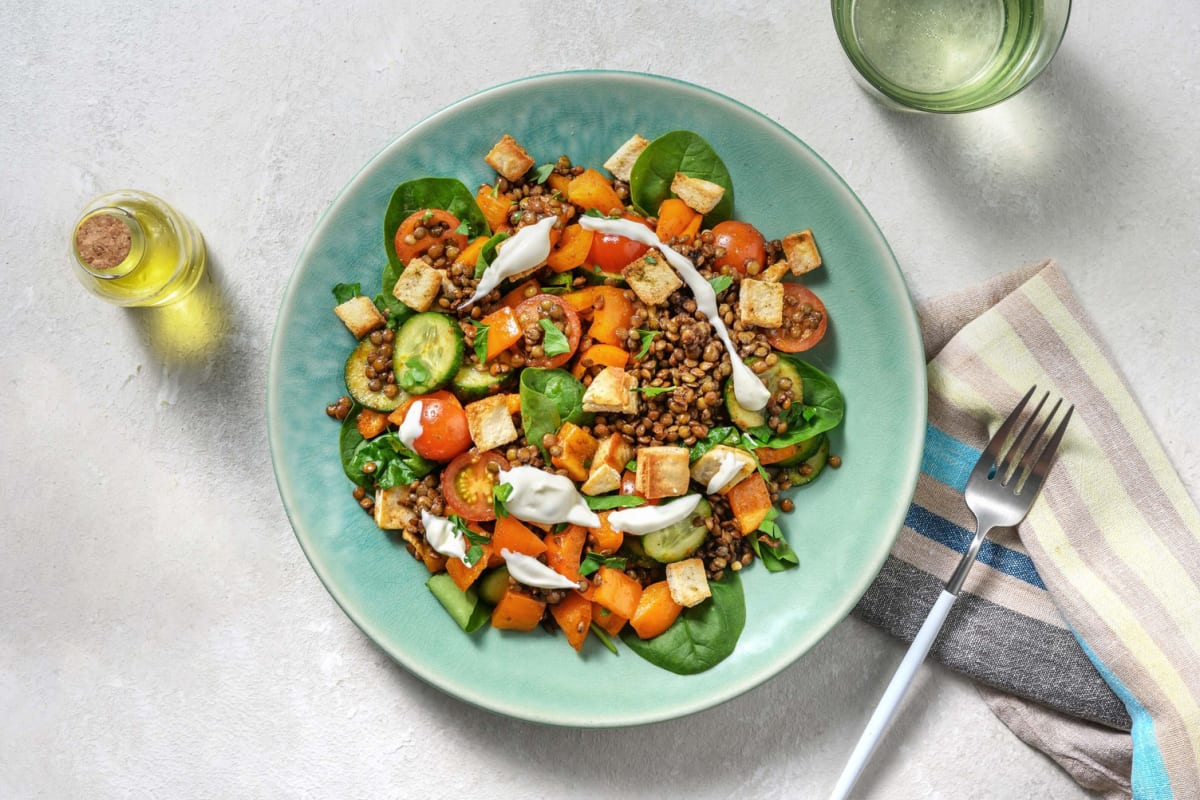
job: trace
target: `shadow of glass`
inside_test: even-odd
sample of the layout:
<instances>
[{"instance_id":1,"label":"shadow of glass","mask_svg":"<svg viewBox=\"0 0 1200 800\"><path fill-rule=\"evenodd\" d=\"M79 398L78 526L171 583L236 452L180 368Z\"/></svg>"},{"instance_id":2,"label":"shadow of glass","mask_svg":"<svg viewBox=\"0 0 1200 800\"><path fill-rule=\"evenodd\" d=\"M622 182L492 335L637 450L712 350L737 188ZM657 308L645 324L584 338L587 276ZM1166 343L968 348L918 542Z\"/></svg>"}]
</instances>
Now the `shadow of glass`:
<instances>
[{"instance_id":1,"label":"shadow of glass","mask_svg":"<svg viewBox=\"0 0 1200 800\"><path fill-rule=\"evenodd\" d=\"M177 368L211 364L223 347L230 325L228 302L221 286L220 271L210 252L207 266L195 289L186 297L174 303L159 307L129 309L151 351L163 365Z\"/></svg>"}]
</instances>

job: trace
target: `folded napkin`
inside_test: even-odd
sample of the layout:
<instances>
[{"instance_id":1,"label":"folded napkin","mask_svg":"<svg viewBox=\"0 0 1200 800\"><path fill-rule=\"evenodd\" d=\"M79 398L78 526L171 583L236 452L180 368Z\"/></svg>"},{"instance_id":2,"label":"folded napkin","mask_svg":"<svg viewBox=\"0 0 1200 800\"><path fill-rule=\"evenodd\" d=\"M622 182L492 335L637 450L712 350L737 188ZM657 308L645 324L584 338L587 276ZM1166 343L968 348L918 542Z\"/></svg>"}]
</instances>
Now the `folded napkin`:
<instances>
[{"instance_id":1,"label":"folded napkin","mask_svg":"<svg viewBox=\"0 0 1200 800\"><path fill-rule=\"evenodd\" d=\"M932 302L920 311L928 361L929 419L919 483L904 526L883 569L855 612L905 641L913 638L974 533L974 519L961 496L968 474L992 434L1032 383L1075 404L1076 410L1054 468L1028 518L1015 530L997 530L988 539L930 655L977 681L992 710L1023 740L1051 756L1083 786L1113 798L1200 798L1200 515L1056 265L1045 261L1002 276L983 287Z\"/></svg>"}]
</instances>

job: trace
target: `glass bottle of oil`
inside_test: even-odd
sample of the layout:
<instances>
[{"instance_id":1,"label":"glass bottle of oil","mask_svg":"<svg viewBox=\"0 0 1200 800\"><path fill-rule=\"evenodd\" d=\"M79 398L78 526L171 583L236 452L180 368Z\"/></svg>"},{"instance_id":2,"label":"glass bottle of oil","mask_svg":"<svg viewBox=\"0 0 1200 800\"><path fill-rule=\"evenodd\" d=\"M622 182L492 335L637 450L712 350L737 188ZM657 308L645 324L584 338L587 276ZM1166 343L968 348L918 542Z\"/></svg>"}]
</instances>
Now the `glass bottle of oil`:
<instances>
[{"instance_id":1,"label":"glass bottle of oil","mask_svg":"<svg viewBox=\"0 0 1200 800\"><path fill-rule=\"evenodd\" d=\"M123 306L160 306L180 300L194 289L206 267L206 252L203 238L194 224L158 197L135 190L122 190L99 196L84 209L74 228L71 245L76 274L86 288L106 301Z\"/></svg>"}]
</instances>

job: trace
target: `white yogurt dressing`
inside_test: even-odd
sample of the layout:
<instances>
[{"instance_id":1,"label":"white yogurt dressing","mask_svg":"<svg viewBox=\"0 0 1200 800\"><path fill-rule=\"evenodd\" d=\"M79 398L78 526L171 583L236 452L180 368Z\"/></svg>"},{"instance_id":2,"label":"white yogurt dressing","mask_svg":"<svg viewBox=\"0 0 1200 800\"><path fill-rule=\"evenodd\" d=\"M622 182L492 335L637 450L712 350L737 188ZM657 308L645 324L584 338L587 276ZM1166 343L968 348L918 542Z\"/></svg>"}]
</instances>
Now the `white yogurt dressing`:
<instances>
[{"instance_id":1,"label":"white yogurt dressing","mask_svg":"<svg viewBox=\"0 0 1200 800\"><path fill-rule=\"evenodd\" d=\"M421 423L421 416L423 404L422 400L417 400L411 403L399 428L397 434L402 443L411 450L414 450L414 441L423 434L423 427Z\"/></svg>"},{"instance_id":2,"label":"white yogurt dressing","mask_svg":"<svg viewBox=\"0 0 1200 800\"><path fill-rule=\"evenodd\" d=\"M519 582L531 587L550 589L579 589L578 584L535 558L503 548L501 554L506 563L510 576Z\"/></svg>"},{"instance_id":3,"label":"white yogurt dressing","mask_svg":"<svg viewBox=\"0 0 1200 800\"><path fill-rule=\"evenodd\" d=\"M615 511L609 515L608 522L614 530L627 534L640 536L660 530L688 518L696 508L702 498L700 494L691 494L669 503L655 506L647 505Z\"/></svg>"},{"instance_id":4,"label":"white yogurt dressing","mask_svg":"<svg viewBox=\"0 0 1200 800\"><path fill-rule=\"evenodd\" d=\"M579 217L579 224L585 229L622 236L658 249L677 272L692 292L698 307L712 324L730 356L735 396L739 404L750 411L758 411L765 408L770 398L770 392L756 374L744 362L738 354L727 329L719 315L715 292L689 259L658 240L657 236L642 224L627 220L585 216Z\"/></svg>"},{"instance_id":5,"label":"white yogurt dressing","mask_svg":"<svg viewBox=\"0 0 1200 800\"><path fill-rule=\"evenodd\" d=\"M504 241L495 259L485 270L473 295L458 308L465 309L484 297L496 288L504 279L532 269L545 261L551 252L550 231L559 218L551 216L523 228L510 238Z\"/></svg>"},{"instance_id":6,"label":"white yogurt dressing","mask_svg":"<svg viewBox=\"0 0 1200 800\"><path fill-rule=\"evenodd\" d=\"M467 551L465 537L458 532L453 524L446 518L435 515L423 510L421 514L421 521L425 531L425 538L433 549L444 556L465 560Z\"/></svg>"},{"instance_id":7,"label":"white yogurt dressing","mask_svg":"<svg viewBox=\"0 0 1200 800\"><path fill-rule=\"evenodd\" d=\"M542 524L554 524L565 522L597 529L601 524L598 515L589 509L584 498L576 489L574 482L566 476L552 474L532 466L518 466L511 469L499 471L499 483L511 486L513 490L504 504L508 512L519 519Z\"/></svg>"},{"instance_id":8,"label":"white yogurt dressing","mask_svg":"<svg viewBox=\"0 0 1200 800\"><path fill-rule=\"evenodd\" d=\"M721 452L718 457L718 470L709 481L706 488L708 494L717 494L731 482L740 472L742 468L742 462L729 452Z\"/></svg>"}]
</instances>

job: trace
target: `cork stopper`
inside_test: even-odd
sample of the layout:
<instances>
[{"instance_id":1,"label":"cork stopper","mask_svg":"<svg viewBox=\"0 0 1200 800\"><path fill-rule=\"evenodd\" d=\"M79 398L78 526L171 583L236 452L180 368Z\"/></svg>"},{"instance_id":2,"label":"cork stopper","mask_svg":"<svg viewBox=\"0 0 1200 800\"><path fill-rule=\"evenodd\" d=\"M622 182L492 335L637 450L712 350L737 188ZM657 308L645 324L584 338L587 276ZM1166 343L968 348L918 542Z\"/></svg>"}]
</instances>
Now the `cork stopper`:
<instances>
[{"instance_id":1,"label":"cork stopper","mask_svg":"<svg viewBox=\"0 0 1200 800\"><path fill-rule=\"evenodd\" d=\"M132 247L132 238L130 229L124 221L115 215L102 213L90 216L76 229L75 244L79 259L91 269L100 271L112 269L122 263L130 254Z\"/></svg>"}]
</instances>

